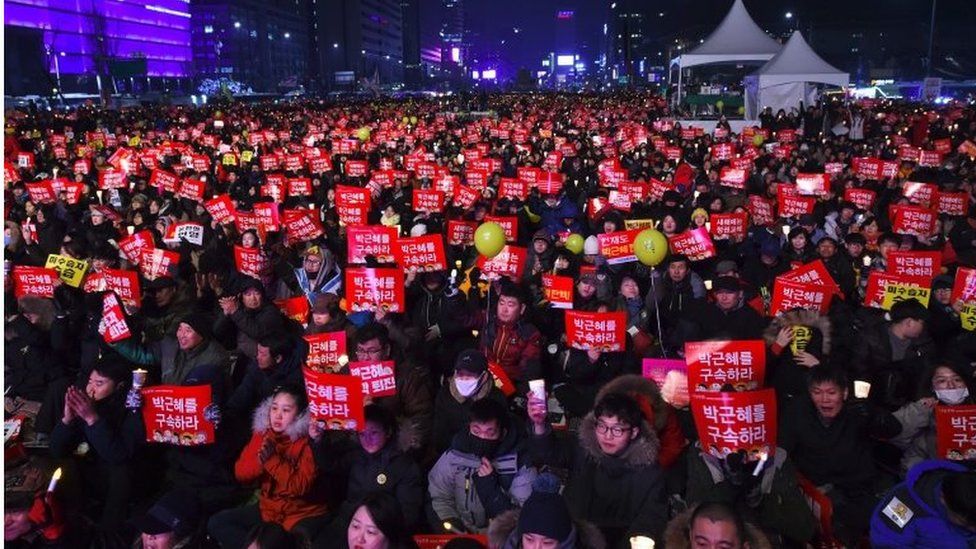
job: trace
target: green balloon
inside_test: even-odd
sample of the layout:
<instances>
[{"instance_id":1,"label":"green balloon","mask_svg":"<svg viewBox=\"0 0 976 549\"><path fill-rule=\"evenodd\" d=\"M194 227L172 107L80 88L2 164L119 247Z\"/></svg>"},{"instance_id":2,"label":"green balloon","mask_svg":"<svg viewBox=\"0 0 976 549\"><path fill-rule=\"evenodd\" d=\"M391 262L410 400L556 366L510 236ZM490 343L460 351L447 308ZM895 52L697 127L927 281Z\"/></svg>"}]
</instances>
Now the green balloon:
<instances>
[{"instance_id":1,"label":"green balloon","mask_svg":"<svg viewBox=\"0 0 976 549\"><path fill-rule=\"evenodd\" d=\"M565 242L565 248L574 254L579 254L582 252L584 245L584 239L581 235L573 233L575 234L570 234Z\"/></svg>"},{"instance_id":2,"label":"green balloon","mask_svg":"<svg viewBox=\"0 0 976 549\"><path fill-rule=\"evenodd\" d=\"M642 264L653 267L661 263L667 255L668 251L668 242L666 237L660 232L651 228L640 231L634 241L634 251L637 258Z\"/></svg>"},{"instance_id":3,"label":"green balloon","mask_svg":"<svg viewBox=\"0 0 976 549\"><path fill-rule=\"evenodd\" d=\"M356 137L360 140L365 142L369 140L370 136L370 128L364 126L360 128L356 131Z\"/></svg>"},{"instance_id":4,"label":"green balloon","mask_svg":"<svg viewBox=\"0 0 976 549\"><path fill-rule=\"evenodd\" d=\"M498 223L492 222L487 222L480 225L476 230L474 236L474 243L477 250L480 254L488 258L496 257L504 248L506 243L504 230Z\"/></svg>"}]
</instances>

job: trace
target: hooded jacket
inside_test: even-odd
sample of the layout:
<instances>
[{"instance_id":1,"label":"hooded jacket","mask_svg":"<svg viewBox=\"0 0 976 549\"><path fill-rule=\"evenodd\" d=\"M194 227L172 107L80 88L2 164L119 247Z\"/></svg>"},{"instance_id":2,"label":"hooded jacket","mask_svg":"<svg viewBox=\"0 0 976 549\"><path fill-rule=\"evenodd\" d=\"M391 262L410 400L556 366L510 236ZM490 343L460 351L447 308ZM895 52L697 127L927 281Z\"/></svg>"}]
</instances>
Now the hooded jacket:
<instances>
[{"instance_id":1,"label":"hooded jacket","mask_svg":"<svg viewBox=\"0 0 976 549\"><path fill-rule=\"evenodd\" d=\"M528 466L524 452L520 451L518 430L510 427L505 433L494 450L484 456L491 461L495 473L485 477L478 477L477 472L481 465L482 452L476 447L480 442L465 430L455 436L450 449L441 455L428 475L429 491L433 509L440 521L461 521L467 530L479 533L487 528L490 519L516 506L521 506L530 495L536 475L535 469Z\"/></svg>"},{"instance_id":2,"label":"hooded jacket","mask_svg":"<svg viewBox=\"0 0 976 549\"><path fill-rule=\"evenodd\" d=\"M605 396L612 393L621 393L629 395L637 401L648 424L653 430L660 443L657 461L660 467L666 469L676 462L684 449L687 443L682 431L675 411L668 403L664 401L655 382L642 376L634 374L620 376L603 386L597 394L595 402L599 402Z\"/></svg>"},{"instance_id":3,"label":"hooded jacket","mask_svg":"<svg viewBox=\"0 0 976 549\"><path fill-rule=\"evenodd\" d=\"M596 419L591 412L581 422L577 439L558 439L551 431L544 435L532 435L529 443L534 463L571 469L564 495L572 516L593 523L601 530L611 548L632 535L647 535L655 539L664 531L667 516L664 495L664 480L658 465L660 443L654 431L646 421L641 426L640 433L620 455L611 456L603 453L596 438Z\"/></svg>"},{"instance_id":4,"label":"hooded jacket","mask_svg":"<svg viewBox=\"0 0 976 549\"><path fill-rule=\"evenodd\" d=\"M883 549L908 547L926 549L964 549L976 545L976 532L964 529L950 522L945 506L941 501L941 485L947 473L967 471L963 465L946 461L925 461L914 467L908 474L906 480L889 491L875 508L870 525L870 539L872 547Z\"/></svg>"},{"instance_id":5,"label":"hooded jacket","mask_svg":"<svg viewBox=\"0 0 976 549\"><path fill-rule=\"evenodd\" d=\"M259 506L262 520L279 524L289 531L297 522L309 517L324 514L327 510L325 504L314 501L308 497L317 475L317 469L307 433L309 418L307 409L296 417L283 433L274 433L270 427L270 412L272 401L270 396L255 410L252 428L254 433L235 464L235 476L239 482L246 483L260 481ZM275 451L264 463L259 462L258 453L265 441L269 438L274 441Z\"/></svg>"},{"instance_id":6,"label":"hooded jacket","mask_svg":"<svg viewBox=\"0 0 976 549\"><path fill-rule=\"evenodd\" d=\"M695 508L691 508L674 517L668 524L663 537L665 549L693 549L689 538L691 517L694 513ZM763 532L753 524L746 522L745 541L749 543L750 549L772 549L772 545Z\"/></svg>"},{"instance_id":7,"label":"hooded jacket","mask_svg":"<svg viewBox=\"0 0 976 549\"><path fill-rule=\"evenodd\" d=\"M501 549L522 549L521 537L522 535L517 526L522 509L513 509L498 516L490 524L488 530L489 547ZM572 532L568 538L559 542L556 549L606 549L607 543L597 527L590 523L578 520L574 522Z\"/></svg>"}]
</instances>

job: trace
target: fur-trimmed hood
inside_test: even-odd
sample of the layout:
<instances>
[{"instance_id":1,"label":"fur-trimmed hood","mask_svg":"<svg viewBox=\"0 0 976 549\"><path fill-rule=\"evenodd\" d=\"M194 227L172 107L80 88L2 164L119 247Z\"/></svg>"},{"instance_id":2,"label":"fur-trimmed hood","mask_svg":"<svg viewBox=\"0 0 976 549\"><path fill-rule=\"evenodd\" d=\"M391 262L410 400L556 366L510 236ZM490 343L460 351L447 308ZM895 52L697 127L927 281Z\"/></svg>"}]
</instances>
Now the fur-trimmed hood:
<instances>
[{"instance_id":1,"label":"fur-trimmed hood","mask_svg":"<svg viewBox=\"0 0 976 549\"><path fill-rule=\"evenodd\" d=\"M667 525L664 535L664 546L668 549L690 549L689 533L691 517L698 505L694 505L671 520ZM772 544L759 528L750 523L746 522L746 540L750 545L750 549L772 549Z\"/></svg>"},{"instance_id":2,"label":"fur-trimmed hood","mask_svg":"<svg viewBox=\"0 0 976 549\"><path fill-rule=\"evenodd\" d=\"M599 402L607 395L613 393L619 393L646 398L653 414L653 419L645 418L649 421L653 421L653 431L659 431L664 427L669 415L672 411L669 406L663 399L655 382L642 376L634 374L626 374L613 379L602 387L597 394L594 402Z\"/></svg>"},{"instance_id":3,"label":"fur-trimmed hood","mask_svg":"<svg viewBox=\"0 0 976 549\"><path fill-rule=\"evenodd\" d=\"M37 326L46 331L50 330L55 317L55 309L53 300L35 296L25 296L18 299L18 304L21 311L26 314L35 314L39 316Z\"/></svg>"},{"instance_id":4,"label":"fur-trimmed hood","mask_svg":"<svg viewBox=\"0 0 976 549\"><path fill-rule=\"evenodd\" d=\"M617 460L628 468L635 469L657 464L660 447L660 442L655 432L646 421L642 423L639 434L619 456L611 457L603 453L596 438L595 426L597 421L591 411L581 422L578 435L580 445L588 458L598 463L609 460Z\"/></svg>"},{"instance_id":5,"label":"fur-trimmed hood","mask_svg":"<svg viewBox=\"0 0 976 549\"><path fill-rule=\"evenodd\" d=\"M829 354L831 346L831 322L829 318L811 310L793 310L784 313L774 318L767 327L763 334L763 337L767 345L771 345L775 342L777 334L782 328L796 325L800 325L817 329L821 333L823 353L825 355Z\"/></svg>"},{"instance_id":6,"label":"fur-trimmed hood","mask_svg":"<svg viewBox=\"0 0 976 549\"><path fill-rule=\"evenodd\" d=\"M490 549L520 549L521 534L518 530L518 525L521 509L512 509L501 514L491 520L487 533ZM562 541L556 549L606 549L606 542L600 530L594 525L588 522L574 520L572 533L569 539Z\"/></svg>"},{"instance_id":7,"label":"fur-trimmed hood","mask_svg":"<svg viewBox=\"0 0 976 549\"><path fill-rule=\"evenodd\" d=\"M273 397L268 397L255 409L252 424L252 429L254 433L262 434L270 430L270 410ZM307 409L300 414L295 419L286 429L285 434L293 442L308 434L308 428L310 419Z\"/></svg>"}]
</instances>

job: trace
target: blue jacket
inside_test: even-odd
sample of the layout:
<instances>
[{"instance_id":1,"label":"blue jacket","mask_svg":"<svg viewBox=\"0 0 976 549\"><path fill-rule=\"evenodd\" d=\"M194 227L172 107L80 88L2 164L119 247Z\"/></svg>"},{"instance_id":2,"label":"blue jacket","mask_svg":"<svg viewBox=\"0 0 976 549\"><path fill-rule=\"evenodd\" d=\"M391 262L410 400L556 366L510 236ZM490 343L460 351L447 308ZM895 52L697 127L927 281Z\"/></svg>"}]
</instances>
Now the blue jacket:
<instances>
[{"instance_id":1,"label":"blue jacket","mask_svg":"<svg viewBox=\"0 0 976 549\"><path fill-rule=\"evenodd\" d=\"M544 228L549 236L554 236L560 232L568 230L574 233L582 234L583 226L578 219L569 226L565 226L562 220L565 218L576 218L579 214L579 207L563 194L559 200L555 207L551 207L542 200L533 201L531 208L533 212L538 214L541 218L541 227Z\"/></svg>"},{"instance_id":2,"label":"blue jacket","mask_svg":"<svg viewBox=\"0 0 976 549\"><path fill-rule=\"evenodd\" d=\"M976 532L966 530L950 522L947 517L947 512L940 500L942 482L947 473L968 471L964 466L947 461L931 460L920 463L909 471L905 482L898 484L886 494L874 511L871 519L870 540L873 548L920 548L947 549L976 547Z\"/></svg>"}]
</instances>

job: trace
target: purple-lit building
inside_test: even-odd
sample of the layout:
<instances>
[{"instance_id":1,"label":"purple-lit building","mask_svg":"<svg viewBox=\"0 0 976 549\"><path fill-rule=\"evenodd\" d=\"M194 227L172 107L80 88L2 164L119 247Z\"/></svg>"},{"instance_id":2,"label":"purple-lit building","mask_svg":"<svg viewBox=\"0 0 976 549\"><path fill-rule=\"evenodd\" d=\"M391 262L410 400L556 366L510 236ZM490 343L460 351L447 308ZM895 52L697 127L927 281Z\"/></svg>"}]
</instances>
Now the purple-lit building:
<instances>
[{"instance_id":1,"label":"purple-lit building","mask_svg":"<svg viewBox=\"0 0 976 549\"><path fill-rule=\"evenodd\" d=\"M190 0L148 0L137 2L118 0L4 0L6 94L50 93L53 86L68 92L97 92L103 88L112 93L118 92L175 91L188 86L193 71L190 38Z\"/></svg>"}]
</instances>

